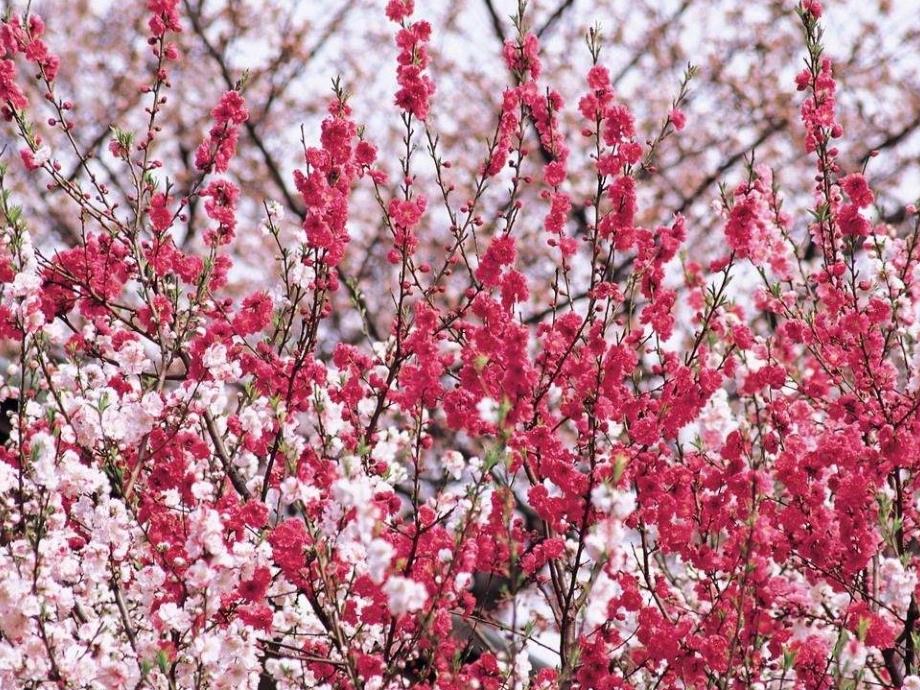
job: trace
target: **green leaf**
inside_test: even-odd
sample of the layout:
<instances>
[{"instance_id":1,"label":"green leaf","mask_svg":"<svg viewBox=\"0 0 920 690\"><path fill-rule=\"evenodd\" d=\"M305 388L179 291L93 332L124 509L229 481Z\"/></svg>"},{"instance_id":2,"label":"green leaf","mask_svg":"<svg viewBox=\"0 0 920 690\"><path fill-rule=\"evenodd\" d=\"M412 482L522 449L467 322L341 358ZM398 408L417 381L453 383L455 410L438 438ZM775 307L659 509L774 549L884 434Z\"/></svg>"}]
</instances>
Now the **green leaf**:
<instances>
[{"instance_id":1,"label":"green leaf","mask_svg":"<svg viewBox=\"0 0 920 690\"><path fill-rule=\"evenodd\" d=\"M163 650L158 650L156 657L156 663L159 669L162 673L167 674L169 667L169 661L165 651Z\"/></svg>"}]
</instances>

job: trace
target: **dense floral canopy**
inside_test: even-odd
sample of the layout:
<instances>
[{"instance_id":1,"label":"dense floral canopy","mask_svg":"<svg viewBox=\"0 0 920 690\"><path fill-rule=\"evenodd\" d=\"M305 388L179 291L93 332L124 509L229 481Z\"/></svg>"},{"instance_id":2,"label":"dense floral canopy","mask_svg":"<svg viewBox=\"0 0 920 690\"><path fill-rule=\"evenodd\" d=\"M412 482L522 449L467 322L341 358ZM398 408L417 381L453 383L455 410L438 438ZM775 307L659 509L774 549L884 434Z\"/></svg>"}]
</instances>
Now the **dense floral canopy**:
<instances>
[{"instance_id":1,"label":"dense floral canopy","mask_svg":"<svg viewBox=\"0 0 920 690\"><path fill-rule=\"evenodd\" d=\"M0 171L0 688L570 690L920 688L920 485L920 264L917 165L909 150L920 116L910 81L891 78L918 60L911 27L861 23L859 37L878 52L838 60L822 3L751 2L765 17L725 11L722 3L662 3L661 16L634 15L657 44L591 24L576 43L576 2L518 4L507 20L486 0L477 48L501 68L474 78L469 51L451 46L470 4L446 15L426 1L337 2L326 17L269 11L261 34L248 3L147 0L88 29L85 43L55 23L100 11L93 3L67 3L45 23L31 6L7 13L0 25L0 96L7 146ZM723 63L684 64L683 16L693 10L734 18L736 35L718 37ZM321 98L299 71L328 43L343 59ZM392 51L357 51L352 16L380 24ZM757 21L769 29L774 44L744 48ZM321 34L315 51L298 39L304 21ZM658 79L628 86L633 68ZM746 77L727 68L740 51ZM594 10L628 10L597 0Z\"/></svg>"}]
</instances>

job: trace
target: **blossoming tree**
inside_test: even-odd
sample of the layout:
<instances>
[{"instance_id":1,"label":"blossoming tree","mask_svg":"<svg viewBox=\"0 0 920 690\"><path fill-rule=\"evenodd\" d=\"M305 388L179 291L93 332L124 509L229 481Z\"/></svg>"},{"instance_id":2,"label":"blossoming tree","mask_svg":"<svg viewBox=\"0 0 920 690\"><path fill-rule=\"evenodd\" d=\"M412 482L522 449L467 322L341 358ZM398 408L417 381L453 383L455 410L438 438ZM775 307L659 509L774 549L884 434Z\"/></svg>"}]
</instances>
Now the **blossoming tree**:
<instances>
[{"instance_id":1,"label":"blossoming tree","mask_svg":"<svg viewBox=\"0 0 920 690\"><path fill-rule=\"evenodd\" d=\"M605 33L604 59L619 97L630 104L638 130L646 134L656 129L688 60L700 67L684 109L692 126L658 145L655 176L643 176L636 224L655 227L671 210L679 211L696 230L688 236L688 250L701 257L718 250L719 216L712 212L719 180L738 179L752 150L780 172L781 183L810 174L811 160L796 140L802 128L787 87L801 50L798 26L788 20L788 2L724 0L535 0L528 9L528 26L540 39L544 83L552 84L567 103L578 102L591 55L580 47L586 30L600 19ZM341 74L353 92L349 102L380 149L401 149L402 126L389 107L396 74L382 66L396 51L387 21L368 21L381 15L386 0L340 0L330 12L329 3L312 0L182 0L183 31L172 36L184 59L170 68L171 94L182 94L181 107L166 107L158 115L161 156L168 159L170 178L183 187L196 175L194 154L218 97L245 78L245 97L250 116L240 129L240 144L230 177L242 192L237 217L245 224L258 225L265 197L278 201L284 213L297 217L304 210L291 175L302 159L299 126L315 132L325 112L329 75ZM872 182L881 219L900 220L920 170L920 77L915 69L917 10L912 0L839 0L822 19L834 36L833 51L841 98L838 116L853 144L842 152L845 167L856 170L874 149L884 153L872 161ZM58 40L52 44L60 59L56 88L79 107L71 113L72 133L83 154L95 156L94 174L120 198L127 191L106 151L111 124L136 132L145 125L147 99L139 86L156 65L140 28L147 22L147 3L104 0L36 0L30 7L43 13L50 33L63 36L79 25L80 41ZM489 137L508 75L499 48L515 31L510 18L517 0L452 0L427 4L422 11L436 38L428 71L437 82L440 103L464 102L464 108L434 107L431 120L458 179L468 179L481 165L480 147L468 145ZM384 282L388 239L361 187L351 207L350 249L340 266L358 283ZM81 240L79 220L61 209L57 195L13 177L7 182L30 217L34 241L45 247L69 248ZM236 268L228 277L228 291L236 295L272 285L260 259L272 251L271 240L260 233L241 233L227 249ZM193 203L171 231L182 250L200 252L206 218L201 203ZM368 325L376 340L386 336L386 291L367 291ZM521 188L520 231L543 225L537 189ZM516 263L525 274L539 261L540 236L520 236ZM73 152L59 146L54 153L66 176L81 180L85 174ZM352 344L361 335L337 308L325 323ZM590 165L570 166L569 181L580 189L590 187ZM798 208L808 201L807 190L784 184L788 204ZM576 109L564 107L558 118L568 132L580 130ZM421 175L415 185L430 198L439 194L432 175ZM484 216L498 212L500 195L485 195L480 208ZM526 165L541 167L546 153L531 145ZM42 99L39 86L26 79L21 85L29 99ZM7 131L0 129L0 147L20 148ZM576 198L572 221L581 224L588 219ZM540 281L531 287L536 294L550 281ZM430 235L418 238L424 251Z\"/></svg>"},{"instance_id":2,"label":"blossoming tree","mask_svg":"<svg viewBox=\"0 0 920 690\"><path fill-rule=\"evenodd\" d=\"M501 51L509 82L472 166L454 166L432 115L442 107L432 69L432 28L410 0L385 4L398 51L393 117L401 132L398 145L376 143L341 78L335 80L319 130L303 129L300 166L290 175L296 220L273 198L247 198L232 177L250 114L243 78L209 106L209 123L187 155L189 174L174 178L161 122L184 94L171 92L171 73L182 58L178 36L202 17L191 2L148 0L146 38L156 62L141 91L147 115L140 130L115 123L105 153L90 156L73 132L80 105L60 91L55 40L36 13L10 14L0 26L0 100L19 152L0 169L0 346L8 361L0 394L7 415L0 450L0 686L14 688L270 688L567 689L920 687L916 473L920 427L918 215L912 204L895 220L878 212L869 168L850 169L832 61L824 52L819 0L804 0L786 19L800 26L805 67L795 76L809 175L790 181L792 194L811 199L808 213L789 213L768 161L751 160L720 193L718 255L698 256L681 247L699 231L684 215L643 207L642 186L657 178L660 148L692 128L683 108L698 70L690 66L652 131L640 133L629 106L615 92L598 28L587 35L588 68L574 109L544 76L539 41L522 1ZM43 188L78 235L70 247L34 241L33 217L17 203L15 182ZM376 222L387 244L373 283L348 271L353 234ZM261 235L272 252L247 258L243 279L233 264L247 235ZM180 241L195 213L203 215L200 251Z\"/></svg>"}]
</instances>

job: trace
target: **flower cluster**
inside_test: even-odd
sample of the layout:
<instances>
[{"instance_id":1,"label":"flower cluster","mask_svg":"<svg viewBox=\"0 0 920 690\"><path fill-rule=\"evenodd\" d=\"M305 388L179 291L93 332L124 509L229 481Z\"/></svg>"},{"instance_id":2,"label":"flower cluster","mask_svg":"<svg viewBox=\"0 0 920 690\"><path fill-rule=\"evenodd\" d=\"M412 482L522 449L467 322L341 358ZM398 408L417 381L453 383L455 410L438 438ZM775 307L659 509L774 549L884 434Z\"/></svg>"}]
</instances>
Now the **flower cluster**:
<instances>
[{"instance_id":1,"label":"flower cluster","mask_svg":"<svg viewBox=\"0 0 920 690\"><path fill-rule=\"evenodd\" d=\"M182 30L180 21L179 10L179 0L148 0L147 6L151 16L148 21L148 26L150 34L153 38L160 39L169 32L178 33Z\"/></svg>"},{"instance_id":2,"label":"flower cluster","mask_svg":"<svg viewBox=\"0 0 920 690\"><path fill-rule=\"evenodd\" d=\"M431 25L426 21L405 22L414 10L413 0L391 0L387 8L387 15L392 21L402 24L396 36L396 44L399 49L397 73L398 90L395 96L395 103L403 111L421 120L427 120L431 99L435 91L434 81L424 73L430 62L428 43L431 36Z\"/></svg>"},{"instance_id":3,"label":"flower cluster","mask_svg":"<svg viewBox=\"0 0 920 690\"><path fill-rule=\"evenodd\" d=\"M17 80L17 69L13 58L19 53L38 68L43 78L49 82L54 81L59 67L59 58L48 50L46 43L41 38L45 31L45 25L40 16L33 14L24 22L14 16L0 25L0 100L2 100L4 116L8 119L13 118L13 112L23 110L28 107L29 102Z\"/></svg>"},{"instance_id":4,"label":"flower cluster","mask_svg":"<svg viewBox=\"0 0 920 690\"><path fill-rule=\"evenodd\" d=\"M214 123L209 133L196 150L195 165L201 171L223 173L227 171L231 159L235 153L239 135L239 128L249 117L243 98L238 92L232 90L225 93L211 112Z\"/></svg>"},{"instance_id":5,"label":"flower cluster","mask_svg":"<svg viewBox=\"0 0 920 690\"><path fill-rule=\"evenodd\" d=\"M307 210L303 224L308 246L320 253L323 263L333 267L342 260L349 237L346 225L348 220L349 194L356 179L373 164L376 154L373 144L363 141L356 141L357 127L350 117L350 110L341 94L336 100L330 102L328 115L321 126L320 148L307 148L306 153L307 172L295 171L295 183Z\"/></svg>"}]
</instances>

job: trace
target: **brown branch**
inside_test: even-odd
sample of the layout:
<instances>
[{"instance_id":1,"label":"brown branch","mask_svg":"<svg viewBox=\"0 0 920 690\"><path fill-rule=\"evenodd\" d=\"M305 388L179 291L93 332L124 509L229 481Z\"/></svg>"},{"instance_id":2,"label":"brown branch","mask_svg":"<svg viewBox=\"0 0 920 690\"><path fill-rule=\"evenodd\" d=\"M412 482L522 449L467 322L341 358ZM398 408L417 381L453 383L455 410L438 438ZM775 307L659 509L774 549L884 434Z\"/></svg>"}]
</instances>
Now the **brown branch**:
<instances>
[{"instance_id":1,"label":"brown branch","mask_svg":"<svg viewBox=\"0 0 920 690\"><path fill-rule=\"evenodd\" d=\"M540 38L555 25L574 4L575 0L564 0L536 32L537 37Z\"/></svg>"},{"instance_id":2,"label":"brown branch","mask_svg":"<svg viewBox=\"0 0 920 690\"><path fill-rule=\"evenodd\" d=\"M901 129L896 132L890 133L878 144L864 154L860 159L860 164L865 165L874 153L886 149L895 147L911 135L920 125L920 113L918 113L913 120L908 123Z\"/></svg>"},{"instance_id":3,"label":"brown branch","mask_svg":"<svg viewBox=\"0 0 920 690\"><path fill-rule=\"evenodd\" d=\"M484 0L485 5L490 17L493 29L496 36L500 42L504 43L506 36L502 24L502 22L495 8L492 0Z\"/></svg>"},{"instance_id":4,"label":"brown branch","mask_svg":"<svg viewBox=\"0 0 920 690\"><path fill-rule=\"evenodd\" d=\"M648 55L648 45L652 34L662 35L688 10L693 0L684 0L678 9L662 23L647 33L646 38L635 52L632 57L617 73L612 80L612 85L617 86L638 63L644 55Z\"/></svg>"},{"instance_id":5,"label":"brown branch","mask_svg":"<svg viewBox=\"0 0 920 690\"><path fill-rule=\"evenodd\" d=\"M770 123L751 144L737 151L726 159L695 188L691 194L683 199L676 213L683 213L694 203L716 182L727 172L752 151L761 145L774 135L787 127L789 123L787 119L783 118Z\"/></svg>"}]
</instances>

